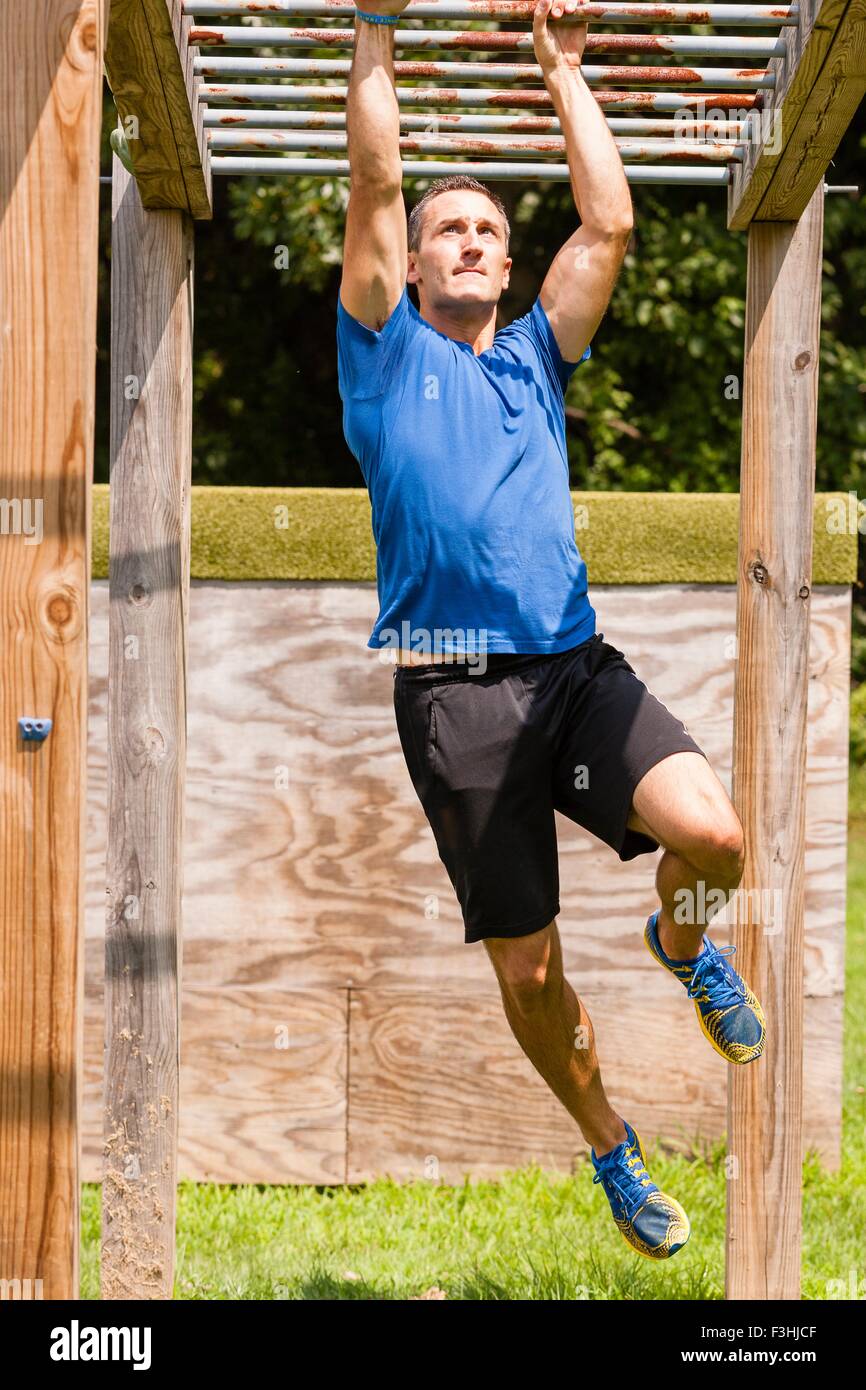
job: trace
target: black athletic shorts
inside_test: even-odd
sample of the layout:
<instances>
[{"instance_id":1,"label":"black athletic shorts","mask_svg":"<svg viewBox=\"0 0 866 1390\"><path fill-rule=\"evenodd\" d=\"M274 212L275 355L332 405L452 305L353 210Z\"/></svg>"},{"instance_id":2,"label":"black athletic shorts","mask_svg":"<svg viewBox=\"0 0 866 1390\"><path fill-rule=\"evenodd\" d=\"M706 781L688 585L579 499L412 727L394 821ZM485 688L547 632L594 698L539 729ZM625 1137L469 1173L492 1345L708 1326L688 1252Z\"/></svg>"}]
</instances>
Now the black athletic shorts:
<instances>
[{"instance_id":1,"label":"black athletic shorts","mask_svg":"<svg viewBox=\"0 0 866 1390\"><path fill-rule=\"evenodd\" d=\"M559 912L559 877L554 808L612 847L623 861L659 849L657 841L626 827L635 787L649 769L670 754L686 750L706 756L684 726L648 690L621 653L598 634L572 649L554 654L486 654L486 671L477 674L478 664L456 661L394 668L394 700L397 728L409 773L428 820L463 913L466 943L489 937L519 937L543 929Z\"/></svg>"}]
</instances>

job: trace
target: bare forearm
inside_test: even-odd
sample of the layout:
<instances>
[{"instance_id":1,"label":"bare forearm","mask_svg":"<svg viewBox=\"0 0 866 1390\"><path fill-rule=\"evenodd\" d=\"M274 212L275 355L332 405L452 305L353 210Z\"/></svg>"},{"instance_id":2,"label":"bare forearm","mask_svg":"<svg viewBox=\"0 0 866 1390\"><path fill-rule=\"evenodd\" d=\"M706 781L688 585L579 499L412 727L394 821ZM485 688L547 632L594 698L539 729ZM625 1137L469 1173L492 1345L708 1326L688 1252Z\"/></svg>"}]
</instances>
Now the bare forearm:
<instances>
[{"instance_id":1,"label":"bare forearm","mask_svg":"<svg viewBox=\"0 0 866 1390\"><path fill-rule=\"evenodd\" d=\"M347 144L352 182L378 183L384 188L402 185L402 169L399 146L399 108L395 89L393 64L394 38L392 26L368 23L355 18L355 47L347 94Z\"/></svg>"},{"instance_id":2,"label":"bare forearm","mask_svg":"<svg viewBox=\"0 0 866 1390\"><path fill-rule=\"evenodd\" d=\"M546 84L563 130L574 201L583 224L605 232L626 230L633 222L631 195L619 153L602 110L578 69L564 63L545 75Z\"/></svg>"}]
</instances>

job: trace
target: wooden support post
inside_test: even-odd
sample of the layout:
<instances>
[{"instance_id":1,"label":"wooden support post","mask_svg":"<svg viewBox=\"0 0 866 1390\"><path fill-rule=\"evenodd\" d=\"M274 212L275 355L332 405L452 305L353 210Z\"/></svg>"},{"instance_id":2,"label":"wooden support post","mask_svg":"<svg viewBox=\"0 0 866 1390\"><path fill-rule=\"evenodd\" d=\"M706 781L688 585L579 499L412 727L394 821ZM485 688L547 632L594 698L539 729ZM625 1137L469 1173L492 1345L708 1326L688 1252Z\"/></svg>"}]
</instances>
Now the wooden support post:
<instances>
[{"instance_id":1,"label":"wooden support post","mask_svg":"<svg viewBox=\"0 0 866 1390\"><path fill-rule=\"evenodd\" d=\"M180 946L186 717L186 636L188 616L192 381L192 223L186 212L144 210L134 181L115 156L113 168L108 756L108 809L105 1078L102 1299L171 1298L173 1286L179 1071Z\"/></svg>"},{"instance_id":2,"label":"wooden support post","mask_svg":"<svg viewBox=\"0 0 866 1390\"><path fill-rule=\"evenodd\" d=\"M83 964L83 894L87 708L87 637L95 378L100 123L105 15L104 0L43 0L40 4L14 5L0 3L0 660L0 1280L0 1297L75 1299L79 1294L79 1138ZM22 741L16 724L21 715L53 720L45 742Z\"/></svg>"},{"instance_id":3,"label":"wooden support post","mask_svg":"<svg viewBox=\"0 0 866 1390\"><path fill-rule=\"evenodd\" d=\"M735 901L737 965L762 1002L767 1022L767 1045L761 1059L729 1071L728 1112L729 1162L726 1295L730 1299L796 1299L800 1298L805 780L810 606L824 194L820 185L797 223L753 223L749 229L738 582L738 657L735 689L733 798L746 832L746 867Z\"/></svg>"}]
</instances>

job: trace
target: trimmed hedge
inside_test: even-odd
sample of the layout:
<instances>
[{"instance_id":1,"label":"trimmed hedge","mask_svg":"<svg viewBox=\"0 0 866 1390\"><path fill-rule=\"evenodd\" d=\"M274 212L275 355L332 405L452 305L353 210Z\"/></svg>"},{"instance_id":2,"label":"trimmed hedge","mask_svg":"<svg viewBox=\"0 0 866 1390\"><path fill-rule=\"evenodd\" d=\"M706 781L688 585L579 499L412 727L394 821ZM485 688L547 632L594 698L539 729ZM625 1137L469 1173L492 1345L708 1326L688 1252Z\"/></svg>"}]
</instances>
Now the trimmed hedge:
<instances>
[{"instance_id":1,"label":"trimmed hedge","mask_svg":"<svg viewBox=\"0 0 866 1390\"><path fill-rule=\"evenodd\" d=\"M191 490L191 575L195 579L244 580L376 580L376 562L368 495L365 488L272 488L195 486ZM590 584L717 583L736 583L739 494L574 492L576 540L587 565ZM814 509L814 584L849 584L856 578L857 533L828 531L831 499L846 499L846 494L817 494ZM93 578L108 578L108 484L93 488Z\"/></svg>"}]
</instances>

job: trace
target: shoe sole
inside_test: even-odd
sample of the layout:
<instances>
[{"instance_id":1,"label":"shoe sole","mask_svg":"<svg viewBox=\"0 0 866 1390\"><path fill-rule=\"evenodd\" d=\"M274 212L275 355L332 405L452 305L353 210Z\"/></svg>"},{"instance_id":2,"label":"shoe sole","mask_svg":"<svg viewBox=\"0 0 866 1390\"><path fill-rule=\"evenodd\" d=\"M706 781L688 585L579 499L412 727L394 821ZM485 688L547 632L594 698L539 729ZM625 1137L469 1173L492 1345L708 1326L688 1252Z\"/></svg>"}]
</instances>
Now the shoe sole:
<instances>
[{"instance_id":1,"label":"shoe sole","mask_svg":"<svg viewBox=\"0 0 866 1390\"><path fill-rule=\"evenodd\" d=\"M732 1058L719 1047L706 1027L699 1005L695 1003L695 1009L699 1024L702 1032L716 1052L732 1065L746 1065L760 1058L764 1051L765 1033L761 1040L760 1050L749 1057L741 1059ZM666 963L656 952L649 937L649 926L646 925L643 938L644 943L654 960L664 967L669 974L674 974ZM754 1001L753 1007L760 1020L762 1027L765 1031L765 1019L759 1003L746 984L746 988Z\"/></svg>"},{"instance_id":2,"label":"shoe sole","mask_svg":"<svg viewBox=\"0 0 866 1390\"><path fill-rule=\"evenodd\" d=\"M678 1245L676 1250L662 1254L649 1252L640 1248L631 1241L619 1225L617 1228L631 1251L654 1262L671 1258L681 1250L689 1240L691 1233L690 1221L684 1209L678 1201L665 1192L665 1198L675 1209L685 1228L685 1238ZM646 1156L639 1134L635 1128L631 1126L637 1141L637 1145L643 1167L647 1169Z\"/></svg>"}]
</instances>

